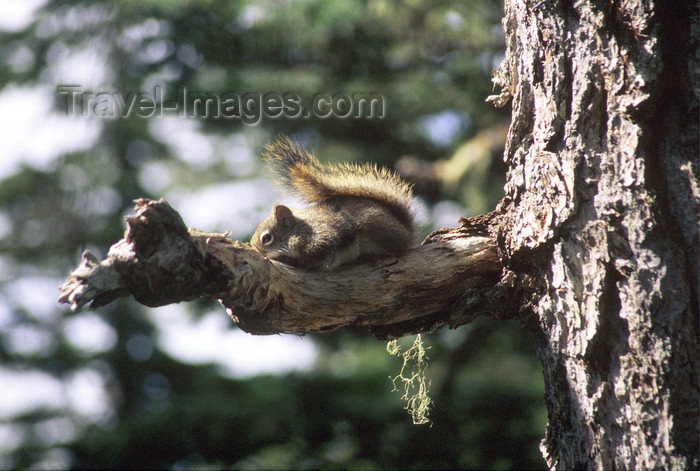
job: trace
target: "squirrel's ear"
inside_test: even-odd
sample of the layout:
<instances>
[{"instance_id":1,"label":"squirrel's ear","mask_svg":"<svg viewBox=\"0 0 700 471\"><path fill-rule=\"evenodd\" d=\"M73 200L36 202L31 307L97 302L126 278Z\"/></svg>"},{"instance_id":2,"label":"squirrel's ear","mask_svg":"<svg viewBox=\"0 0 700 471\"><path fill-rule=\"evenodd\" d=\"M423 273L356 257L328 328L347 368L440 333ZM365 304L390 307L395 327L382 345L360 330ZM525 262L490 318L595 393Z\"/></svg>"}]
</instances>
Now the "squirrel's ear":
<instances>
[{"instance_id":1,"label":"squirrel's ear","mask_svg":"<svg viewBox=\"0 0 700 471\"><path fill-rule=\"evenodd\" d=\"M293 224L294 218L291 210L287 206L281 205L276 205L273 211L275 219L281 223L285 226L289 226Z\"/></svg>"}]
</instances>

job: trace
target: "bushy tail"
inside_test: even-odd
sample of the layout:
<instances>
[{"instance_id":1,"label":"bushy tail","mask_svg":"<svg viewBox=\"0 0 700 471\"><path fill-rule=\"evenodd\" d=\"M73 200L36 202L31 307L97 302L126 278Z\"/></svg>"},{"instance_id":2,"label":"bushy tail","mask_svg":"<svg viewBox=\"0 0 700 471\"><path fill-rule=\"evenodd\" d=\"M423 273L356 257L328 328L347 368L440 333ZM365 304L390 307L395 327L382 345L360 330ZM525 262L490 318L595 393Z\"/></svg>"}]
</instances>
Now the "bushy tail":
<instances>
[{"instance_id":1,"label":"bushy tail","mask_svg":"<svg viewBox=\"0 0 700 471\"><path fill-rule=\"evenodd\" d=\"M336 166L322 166L313 155L285 136L279 136L271 143L266 145L263 156L283 183L310 203L320 203L339 196L353 196L372 200L385 205L400 221L408 226L412 225L413 218L410 204L412 193L410 186L399 178L394 172L371 164L358 165L352 164L344 164Z\"/></svg>"}]
</instances>

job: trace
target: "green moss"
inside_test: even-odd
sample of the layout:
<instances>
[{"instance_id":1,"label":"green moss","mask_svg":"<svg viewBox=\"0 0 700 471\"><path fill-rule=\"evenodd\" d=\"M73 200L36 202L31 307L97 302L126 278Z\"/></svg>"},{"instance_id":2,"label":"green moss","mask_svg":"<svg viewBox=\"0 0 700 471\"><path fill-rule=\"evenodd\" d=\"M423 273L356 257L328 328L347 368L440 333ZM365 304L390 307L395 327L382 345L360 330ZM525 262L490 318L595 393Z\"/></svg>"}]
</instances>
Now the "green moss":
<instances>
[{"instance_id":1,"label":"green moss","mask_svg":"<svg viewBox=\"0 0 700 471\"><path fill-rule=\"evenodd\" d=\"M404 361L399 375L390 378L394 386L393 391L398 391L400 386L404 392L402 399L406 401L405 409L407 409L416 425L431 423L428 414L432 402L428 394L430 386L430 381L427 377L427 357L420 333L415 338L412 346L402 353L402 349L397 340L388 341L387 348L388 353L393 356L400 356Z\"/></svg>"}]
</instances>

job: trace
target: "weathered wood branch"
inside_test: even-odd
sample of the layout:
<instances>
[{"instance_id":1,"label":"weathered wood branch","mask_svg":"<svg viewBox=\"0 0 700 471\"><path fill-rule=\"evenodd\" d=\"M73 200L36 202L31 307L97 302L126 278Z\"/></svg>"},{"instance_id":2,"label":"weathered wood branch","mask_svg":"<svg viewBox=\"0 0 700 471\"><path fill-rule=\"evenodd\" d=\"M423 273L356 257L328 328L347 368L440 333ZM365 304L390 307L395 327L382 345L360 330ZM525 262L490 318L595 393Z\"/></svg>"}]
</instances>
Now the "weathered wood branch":
<instances>
[{"instance_id":1,"label":"weathered wood branch","mask_svg":"<svg viewBox=\"0 0 700 471\"><path fill-rule=\"evenodd\" d=\"M437 328L446 325L456 327L483 315L505 318L516 316L518 303L506 298L514 296L507 283L500 282L503 270L492 238L488 234L489 216L462 221L462 227L437 231L406 256L331 272L305 271L266 259L248 244L228 239L227 234L213 234L187 228L177 212L165 202L141 199L136 202L136 215L126 217L128 227L124 237L110 248L107 259L100 261L89 250L85 253L81 264L62 286L59 302L70 304L74 311L88 304L95 308L129 293L143 305L158 306L205 297L217 298L243 330L256 334L325 331L352 325L368 326L377 337L393 337Z\"/></svg>"}]
</instances>

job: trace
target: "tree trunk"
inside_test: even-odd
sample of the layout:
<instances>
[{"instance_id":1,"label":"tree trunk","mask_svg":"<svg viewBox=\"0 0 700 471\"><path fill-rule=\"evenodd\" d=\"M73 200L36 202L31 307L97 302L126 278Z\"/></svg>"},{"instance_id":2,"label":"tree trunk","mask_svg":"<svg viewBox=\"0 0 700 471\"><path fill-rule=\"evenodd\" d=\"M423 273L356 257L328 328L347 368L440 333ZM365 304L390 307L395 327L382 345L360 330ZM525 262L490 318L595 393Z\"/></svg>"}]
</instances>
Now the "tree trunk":
<instances>
[{"instance_id":1,"label":"tree trunk","mask_svg":"<svg viewBox=\"0 0 700 471\"><path fill-rule=\"evenodd\" d=\"M507 43L506 61L495 79L512 98L513 116L504 154L509 166L505 198L498 209L504 214L498 243L505 252L504 265L539 282L528 299L541 327L538 352L544 371L549 422L541 448L550 467L557 469L688 469L700 467L698 444L698 221L700 194L698 187L698 33L697 6L680 0L564 1L506 0L504 25Z\"/></svg>"}]
</instances>

